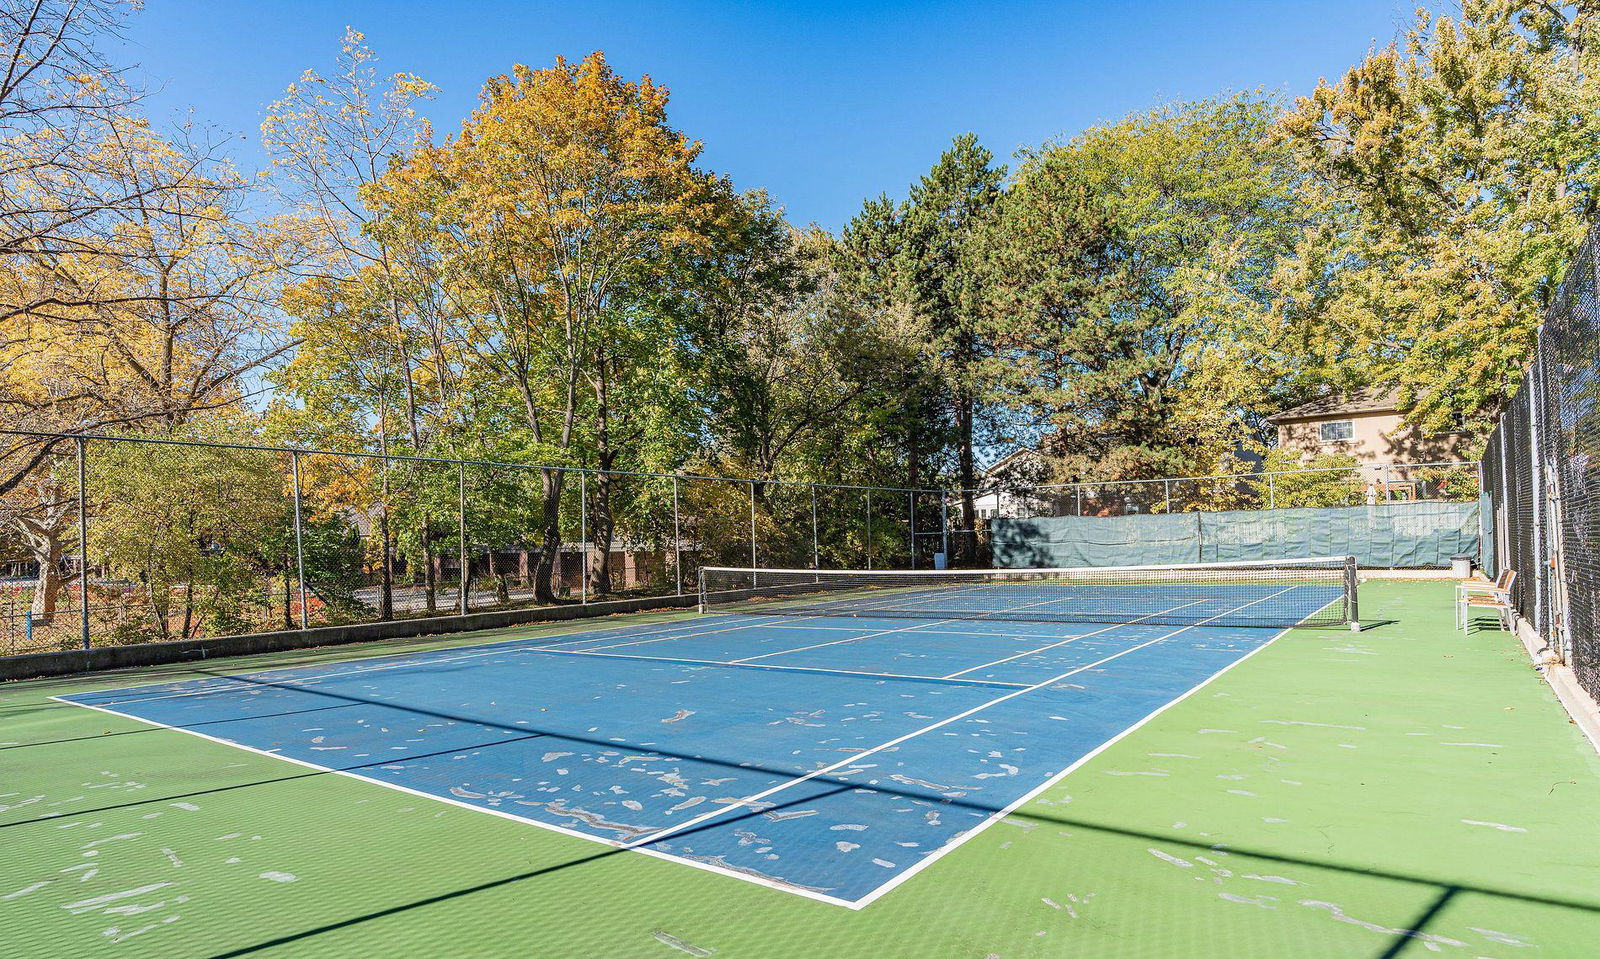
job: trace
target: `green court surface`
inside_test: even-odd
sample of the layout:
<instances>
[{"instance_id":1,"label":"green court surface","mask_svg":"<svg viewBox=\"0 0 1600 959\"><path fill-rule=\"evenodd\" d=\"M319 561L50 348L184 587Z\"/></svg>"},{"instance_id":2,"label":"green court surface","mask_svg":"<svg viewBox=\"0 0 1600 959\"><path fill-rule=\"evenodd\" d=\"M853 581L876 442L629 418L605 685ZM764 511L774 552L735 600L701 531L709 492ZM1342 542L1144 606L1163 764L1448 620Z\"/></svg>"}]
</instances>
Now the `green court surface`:
<instances>
[{"instance_id":1,"label":"green court surface","mask_svg":"<svg viewBox=\"0 0 1600 959\"><path fill-rule=\"evenodd\" d=\"M51 696L188 677L183 666L0 687L0 954L8 957L455 956L581 957L971 957L1575 957L1600 953L1600 761L1507 633L1485 628L1465 638L1451 629L1450 583L1373 581L1360 589L1366 631L1294 630L1109 747L1028 803L864 909L843 908L56 701ZM425 647L416 640L207 663L207 673L356 658ZM429 643L440 646L485 642L479 635Z\"/></svg>"}]
</instances>

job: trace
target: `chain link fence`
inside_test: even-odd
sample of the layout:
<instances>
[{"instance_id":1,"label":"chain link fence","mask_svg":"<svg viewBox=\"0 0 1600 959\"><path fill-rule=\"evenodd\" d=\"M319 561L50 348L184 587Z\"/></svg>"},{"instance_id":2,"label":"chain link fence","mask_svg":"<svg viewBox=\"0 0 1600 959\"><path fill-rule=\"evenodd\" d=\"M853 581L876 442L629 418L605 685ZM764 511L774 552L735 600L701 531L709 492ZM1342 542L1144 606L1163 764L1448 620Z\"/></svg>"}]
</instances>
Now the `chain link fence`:
<instances>
[{"instance_id":1,"label":"chain link fence","mask_svg":"<svg viewBox=\"0 0 1600 959\"><path fill-rule=\"evenodd\" d=\"M1476 502L1481 494L1479 463L1465 461L1416 464L1361 464L1292 470L1095 483L1052 484L1000 481L970 492L975 522L971 528L959 522L959 509L952 514L950 536L959 541L968 535L976 544L970 565L987 566L993 561L994 521L1076 517L1107 517L1317 507L1369 506L1417 502ZM954 555L957 561L964 560L959 548ZM961 494L952 494L957 505Z\"/></svg>"},{"instance_id":2,"label":"chain link fence","mask_svg":"<svg viewBox=\"0 0 1600 959\"><path fill-rule=\"evenodd\" d=\"M947 537L941 491L784 482L276 448L197 440L0 432L7 441L0 449L0 655L177 640L631 597L694 595L696 569L702 565L860 568L872 565L931 568Z\"/></svg>"},{"instance_id":3,"label":"chain link fence","mask_svg":"<svg viewBox=\"0 0 1600 959\"><path fill-rule=\"evenodd\" d=\"M1521 617L1572 667L1579 682L1591 695L1600 696L1600 275L1600 228L1596 226L1577 251L1553 305L1539 331L1536 352L1522 386L1502 416L1486 450L1483 467L1490 531L1487 552L1490 572L1516 571L1511 600Z\"/></svg>"}]
</instances>

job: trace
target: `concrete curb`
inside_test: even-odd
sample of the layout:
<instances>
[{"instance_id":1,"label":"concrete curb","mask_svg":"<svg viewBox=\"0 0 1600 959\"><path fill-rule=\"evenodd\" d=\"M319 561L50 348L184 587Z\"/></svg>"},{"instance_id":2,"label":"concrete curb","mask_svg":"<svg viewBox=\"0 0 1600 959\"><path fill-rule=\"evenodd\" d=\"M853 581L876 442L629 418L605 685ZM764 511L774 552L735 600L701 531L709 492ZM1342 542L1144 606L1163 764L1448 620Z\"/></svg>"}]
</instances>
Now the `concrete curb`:
<instances>
[{"instance_id":1,"label":"concrete curb","mask_svg":"<svg viewBox=\"0 0 1600 959\"><path fill-rule=\"evenodd\" d=\"M1587 738L1596 751L1600 753L1600 704L1579 684L1571 667L1560 661L1556 653L1543 637L1539 636L1523 617L1517 616L1515 633L1526 649L1532 662L1555 693L1573 721Z\"/></svg>"}]
</instances>

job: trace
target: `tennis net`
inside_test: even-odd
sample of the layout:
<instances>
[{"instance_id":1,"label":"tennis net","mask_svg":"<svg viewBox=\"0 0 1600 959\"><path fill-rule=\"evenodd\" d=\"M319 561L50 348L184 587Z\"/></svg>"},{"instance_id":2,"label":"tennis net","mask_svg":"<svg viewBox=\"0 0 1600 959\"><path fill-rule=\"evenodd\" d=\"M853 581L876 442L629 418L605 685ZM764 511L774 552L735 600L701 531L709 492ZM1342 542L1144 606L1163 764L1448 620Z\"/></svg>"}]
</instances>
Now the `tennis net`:
<instances>
[{"instance_id":1,"label":"tennis net","mask_svg":"<svg viewBox=\"0 0 1600 959\"><path fill-rule=\"evenodd\" d=\"M1353 556L1187 565L985 570L830 570L703 567L699 573L700 612L735 612L774 615L942 619L980 619L1078 623L1139 623L1155 625L1221 625L1273 627L1357 624L1356 567Z\"/></svg>"}]
</instances>

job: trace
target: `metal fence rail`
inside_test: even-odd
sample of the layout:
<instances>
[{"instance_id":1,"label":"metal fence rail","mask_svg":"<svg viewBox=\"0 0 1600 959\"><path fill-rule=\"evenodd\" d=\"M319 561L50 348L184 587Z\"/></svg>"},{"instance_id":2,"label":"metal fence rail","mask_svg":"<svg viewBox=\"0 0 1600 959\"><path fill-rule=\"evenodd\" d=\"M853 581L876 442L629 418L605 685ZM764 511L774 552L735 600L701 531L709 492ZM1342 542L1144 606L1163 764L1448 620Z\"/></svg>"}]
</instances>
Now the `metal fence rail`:
<instances>
[{"instance_id":1,"label":"metal fence rail","mask_svg":"<svg viewBox=\"0 0 1600 959\"><path fill-rule=\"evenodd\" d=\"M1512 598L1518 612L1573 669L1578 680L1591 695L1600 696L1600 275L1600 225L1595 225L1575 255L1555 301L1539 331L1536 351L1522 386L1502 417L1487 447L1482 467L1492 526L1492 571L1514 570L1518 575Z\"/></svg>"},{"instance_id":2,"label":"metal fence rail","mask_svg":"<svg viewBox=\"0 0 1600 959\"><path fill-rule=\"evenodd\" d=\"M355 623L632 596L687 594L701 565L839 568L932 568L941 553L951 566L990 566L989 519L1008 516L1091 515L1477 496L1476 465L1448 463L1059 486L1007 486L983 491L999 507L969 526L960 522L962 495L951 490L784 481L339 451L151 435L53 434L0 430L0 480L8 491L0 495L0 655Z\"/></svg>"},{"instance_id":3,"label":"metal fence rail","mask_svg":"<svg viewBox=\"0 0 1600 959\"><path fill-rule=\"evenodd\" d=\"M10 441L0 453L0 472L12 488L0 496L0 655L311 627L629 596L683 595L694 587L693 569L708 564L931 567L948 545L946 496L938 490L625 471L298 448L163 437L50 434L0 430Z\"/></svg>"}]
</instances>

